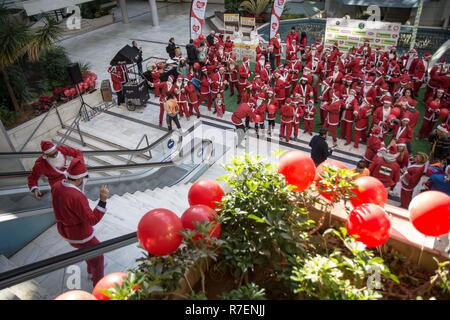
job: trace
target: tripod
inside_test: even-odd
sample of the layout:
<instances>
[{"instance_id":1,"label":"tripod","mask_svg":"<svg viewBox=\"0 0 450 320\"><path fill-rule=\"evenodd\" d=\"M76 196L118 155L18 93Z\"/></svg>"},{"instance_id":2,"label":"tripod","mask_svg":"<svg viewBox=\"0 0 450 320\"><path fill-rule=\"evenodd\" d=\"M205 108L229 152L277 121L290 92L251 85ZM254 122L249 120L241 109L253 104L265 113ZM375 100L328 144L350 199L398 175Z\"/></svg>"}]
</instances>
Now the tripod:
<instances>
[{"instance_id":1,"label":"tripod","mask_svg":"<svg viewBox=\"0 0 450 320\"><path fill-rule=\"evenodd\" d=\"M76 88L81 101L81 105L79 111L79 116L83 118L84 121L89 121L90 118L86 107L88 107L93 110L94 110L89 104L84 101L82 92L80 91L78 83L75 86Z\"/></svg>"}]
</instances>

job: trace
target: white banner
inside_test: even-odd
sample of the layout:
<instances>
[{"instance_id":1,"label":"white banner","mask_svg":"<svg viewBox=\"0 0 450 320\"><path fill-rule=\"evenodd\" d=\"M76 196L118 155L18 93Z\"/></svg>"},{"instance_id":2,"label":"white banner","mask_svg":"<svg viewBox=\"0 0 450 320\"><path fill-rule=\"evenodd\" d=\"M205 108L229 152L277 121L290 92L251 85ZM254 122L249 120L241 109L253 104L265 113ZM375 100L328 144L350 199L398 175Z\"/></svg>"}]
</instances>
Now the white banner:
<instances>
[{"instance_id":1,"label":"white banner","mask_svg":"<svg viewBox=\"0 0 450 320\"><path fill-rule=\"evenodd\" d=\"M327 18L324 42L325 46L330 46L337 42L339 47L343 51L347 51L353 47L356 47L363 44L366 39L372 48L379 48L384 51L389 49L392 46L397 46L401 25L400 23L395 23L376 21L357 20L341 18Z\"/></svg>"},{"instance_id":2,"label":"white banner","mask_svg":"<svg viewBox=\"0 0 450 320\"><path fill-rule=\"evenodd\" d=\"M270 40L274 37L278 30L281 16L284 9L284 6L287 0L275 0L272 9L270 25Z\"/></svg>"},{"instance_id":3,"label":"white banner","mask_svg":"<svg viewBox=\"0 0 450 320\"><path fill-rule=\"evenodd\" d=\"M207 3L207 0L193 0L191 8L190 26L190 30L191 38L194 39L198 38L202 33L202 28L204 24L205 20L204 20Z\"/></svg>"}]
</instances>

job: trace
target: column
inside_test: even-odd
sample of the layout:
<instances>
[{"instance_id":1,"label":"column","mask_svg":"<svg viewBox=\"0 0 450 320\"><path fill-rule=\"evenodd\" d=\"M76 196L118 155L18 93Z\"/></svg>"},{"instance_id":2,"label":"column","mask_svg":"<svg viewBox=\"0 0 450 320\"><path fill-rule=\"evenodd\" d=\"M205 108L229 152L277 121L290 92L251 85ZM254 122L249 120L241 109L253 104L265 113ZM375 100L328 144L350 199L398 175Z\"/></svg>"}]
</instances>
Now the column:
<instances>
[{"instance_id":1,"label":"column","mask_svg":"<svg viewBox=\"0 0 450 320\"><path fill-rule=\"evenodd\" d=\"M157 8L156 0L148 0L150 8L152 19L152 25L154 26L158 26L159 24L159 22Z\"/></svg>"},{"instance_id":2,"label":"column","mask_svg":"<svg viewBox=\"0 0 450 320\"><path fill-rule=\"evenodd\" d=\"M123 23L128 24L129 22L129 18L127 9L126 0L119 0L119 4L121 9L122 15Z\"/></svg>"}]
</instances>

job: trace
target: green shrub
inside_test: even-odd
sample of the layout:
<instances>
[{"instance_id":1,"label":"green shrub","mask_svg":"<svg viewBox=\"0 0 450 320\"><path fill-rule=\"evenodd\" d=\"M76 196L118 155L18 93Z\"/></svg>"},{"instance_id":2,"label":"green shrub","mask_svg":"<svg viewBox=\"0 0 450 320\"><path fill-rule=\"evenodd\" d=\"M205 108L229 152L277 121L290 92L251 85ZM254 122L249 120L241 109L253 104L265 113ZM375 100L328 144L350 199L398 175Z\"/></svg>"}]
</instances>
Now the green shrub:
<instances>
[{"instance_id":1,"label":"green shrub","mask_svg":"<svg viewBox=\"0 0 450 320\"><path fill-rule=\"evenodd\" d=\"M221 298L224 300L266 300L265 293L265 289L254 283L249 283L245 285L244 285L237 289L223 294Z\"/></svg>"},{"instance_id":2,"label":"green shrub","mask_svg":"<svg viewBox=\"0 0 450 320\"><path fill-rule=\"evenodd\" d=\"M18 101L21 105L30 101L37 95L31 88L29 84L21 67L17 65L13 65L8 67L7 71L9 76L10 83L15 93L16 97Z\"/></svg>"},{"instance_id":3,"label":"green shrub","mask_svg":"<svg viewBox=\"0 0 450 320\"><path fill-rule=\"evenodd\" d=\"M2 105L0 105L0 118L5 127L9 127L10 125L14 123L17 118L17 113L11 110L6 106Z\"/></svg>"},{"instance_id":4,"label":"green shrub","mask_svg":"<svg viewBox=\"0 0 450 320\"><path fill-rule=\"evenodd\" d=\"M40 58L40 65L42 69L42 73L48 81L48 86L46 86L46 90L50 90L56 87L63 87L71 83L67 71L67 67L71 62L64 48L62 47L52 47L43 51Z\"/></svg>"}]
</instances>

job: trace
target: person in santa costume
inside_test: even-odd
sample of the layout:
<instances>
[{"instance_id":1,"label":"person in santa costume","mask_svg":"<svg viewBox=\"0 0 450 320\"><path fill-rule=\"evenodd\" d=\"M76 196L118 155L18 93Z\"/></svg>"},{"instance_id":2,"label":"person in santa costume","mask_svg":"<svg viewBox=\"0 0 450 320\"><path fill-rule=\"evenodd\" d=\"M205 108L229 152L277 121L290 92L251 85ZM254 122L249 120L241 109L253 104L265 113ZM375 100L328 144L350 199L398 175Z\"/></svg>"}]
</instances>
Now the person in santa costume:
<instances>
[{"instance_id":1,"label":"person in santa costume","mask_svg":"<svg viewBox=\"0 0 450 320\"><path fill-rule=\"evenodd\" d=\"M370 164L375 156L376 156L380 149L385 147L383 139L383 131L380 127L376 126L374 127L373 127L370 135L368 139L367 140L367 145L365 153L363 157L363 158L366 162Z\"/></svg>"},{"instance_id":2,"label":"person in santa costume","mask_svg":"<svg viewBox=\"0 0 450 320\"><path fill-rule=\"evenodd\" d=\"M294 140L298 140L298 136L300 124L301 120L304 116L305 100L298 94L297 93L292 101L294 105L295 113L294 121L293 124L293 128Z\"/></svg>"},{"instance_id":3,"label":"person in santa costume","mask_svg":"<svg viewBox=\"0 0 450 320\"><path fill-rule=\"evenodd\" d=\"M423 118L422 126L420 130L418 135L419 139L423 139L428 138L439 118L439 113L443 104L444 94L444 89L439 88L434 96L432 96L426 101L425 106L425 112Z\"/></svg>"},{"instance_id":4,"label":"person in santa costume","mask_svg":"<svg viewBox=\"0 0 450 320\"><path fill-rule=\"evenodd\" d=\"M274 130L275 126L276 115L278 108L276 103L269 103L267 109L268 130L267 132L270 137L272 132Z\"/></svg>"},{"instance_id":5,"label":"person in santa costume","mask_svg":"<svg viewBox=\"0 0 450 320\"><path fill-rule=\"evenodd\" d=\"M425 101L428 101L428 99L436 94L436 90L438 90L439 89L441 85L440 80L440 76L444 74L445 74L443 63L444 62L440 62L433 66L428 75L427 84L427 89L424 98Z\"/></svg>"},{"instance_id":6,"label":"person in santa costume","mask_svg":"<svg viewBox=\"0 0 450 320\"><path fill-rule=\"evenodd\" d=\"M381 156L374 158L372 162L369 167L369 169L371 176L376 178L382 182L385 188L389 188L389 193L391 193L395 186L398 182L400 178L400 168L396 160L398 156L398 152L396 146L392 145L388 150L382 148L380 151Z\"/></svg>"},{"instance_id":7,"label":"person in santa costume","mask_svg":"<svg viewBox=\"0 0 450 320\"><path fill-rule=\"evenodd\" d=\"M113 84L113 88L117 95L118 100L118 104L119 106L123 103L125 102L125 98L123 90L123 84L127 82L128 77L126 64L122 63L118 63L117 65L113 66L109 66L107 71L111 76L111 80Z\"/></svg>"},{"instance_id":8,"label":"person in santa costume","mask_svg":"<svg viewBox=\"0 0 450 320\"><path fill-rule=\"evenodd\" d=\"M407 210L412 199L413 193L415 188L419 183L424 173L425 165L428 161L428 157L425 153L419 152L414 157L414 163L410 164L402 175L400 179L401 183L401 196L400 194L401 207Z\"/></svg>"},{"instance_id":9,"label":"person in santa costume","mask_svg":"<svg viewBox=\"0 0 450 320\"><path fill-rule=\"evenodd\" d=\"M237 100L239 104L241 101L241 97L245 87L247 86L248 79L251 74L249 57L245 56L243 58L243 63L240 65L239 70L239 84Z\"/></svg>"},{"instance_id":10,"label":"person in santa costume","mask_svg":"<svg viewBox=\"0 0 450 320\"><path fill-rule=\"evenodd\" d=\"M382 101L382 106L375 109L374 113L373 114L373 125L377 126L381 128L383 133L387 133L391 127L391 125L389 122L389 116L391 113L392 109L391 104L392 106L392 101L391 97L385 97Z\"/></svg>"},{"instance_id":11,"label":"person in santa costume","mask_svg":"<svg viewBox=\"0 0 450 320\"><path fill-rule=\"evenodd\" d=\"M325 126L331 134L333 139L334 145L338 144L337 143L337 127L339 124L340 110L343 105L341 93L337 91L336 90L333 94L331 103L327 104L325 108L326 113L327 111L326 118L326 126Z\"/></svg>"},{"instance_id":12,"label":"person in santa costume","mask_svg":"<svg viewBox=\"0 0 450 320\"><path fill-rule=\"evenodd\" d=\"M277 33L274 35L276 36L271 39L269 44L272 46L273 46L273 50L275 58L275 65L276 67L280 66L281 62L281 54L282 50L281 39L279 33Z\"/></svg>"},{"instance_id":13,"label":"person in santa costume","mask_svg":"<svg viewBox=\"0 0 450 320\"><path fill-rule=\"evenodd\" d=\"M298 94L305 100L303 101L307 101L314 98L313 88L311 86L308 82L308 78L306 76L302 75L301 79L300 77L300 82L296 85L295 89L293 92L294 95Z\"/></svg>"},{"instance_id":14,"label":"person in santa costume","mask_svg":"<svg viewBox=\"0 0 450 320\"><path fill-rule=\"evenodd\" d=\"M79 158L75 158L71 163L67 170L67 179L61 180L54 184L52 191L52 202L58 233L73 247L78 249L87 248L100 243L95 236L93 227L101 220L106 212L106 202L109 195L109 191L106 185L101 186L99 194L99 201L94 209L90 209L88 199L84 193L84 189L88 177L88 173L84 162ZM87 260L87 270L92 278L93 286L104 276L104 258L102 254L98 256Z\"/></svg>"},{"instance_id":15,"label":"person in santa costume","mask_svg":"<svg viewBox=\"0 0 450 320\"><path fill-rule=\"evenodd\" d=\"M292 92L296 92L295 91L299 78L299 74L302 72L303 68L301 61L301 59L296 59L294 60L293 60L288 63L288 67L291 77L291 84Z\"/></svg>"},{"instance_id":16,"label":"person in santa costume","mask_svg":"<svg viewBox=\"0 0 450 320\"><path fill-rule=\"evenodd\" d=\"M297 32L295 27L292 27L286 38L286 45L291 45L294 40L296 44L300 42L300 38L298 32Z\"/></svg>"},{"instance_id":17,"label":"person in santa costume","mask_svg":"<svg viewBox=\"0 0 450 320\"><path fill-rule=\"evenodd\" d=\"M262 55L257 57L257 60L254 66L254 68L255 74L256 74L260 75L262 70L264 70L266 61L264 55Z\"/></svg>"},{"instance_id":18,"label":"person in santa costume","mask_svg":"<svg viewBox=\"0 0 450 320\"><path fill-rule=\"evenodd\" d=\"M177 81L176 82L174 86L174 92L176 97L180 112L179 113L180 117L186 116L187 120L189 120L190 116L187 99L187 92L185 88L185 84L181 75L178 75Z\"/></svg>"},{"instance_id":19,"label":"person in santa costume","mask_svg":"<svg viewBox=\"0 0 450 320\"><path fill-rule=\"evenodd\" d=\"M393 136L390 145L396 144L400 141L402 141L405 143L409 143L412 141L413 137L413 132L410 126L409 125L410 119L405 117L404 116L399 124L394 125L393 132Z\"/></svg>"},{"instance_id":20,"label":"person in santa costume","mask_svg":"<svg viewBox=\"0 0 450 320\"><path fill-rule=\"evenodd\" d=\"M265 67L261 70L260 74L260 78L262 82L266 85L269 85L271 81L272 75L271 70L271 66L270 62L266 62Z\"/></svg>"},{"instance_id":21,"label":"person in santa costume","mask_svg":"<svg viewBox=\"0 0 450 320\"><path fill-rule=\"evenodd\" d=\"M402 72L405 72L411 75L413 75L415 67L418 62L419 58L417 52L415 48L412 48L409 52L402 55L400 59Z\"/></svg>"},{"instance_id":22,"label":"person in santa costume","mask_svg":"<svg viewBox=\"0 0 450 320\"><path fill-rule=\"evenodd\" d=\"M255 116L254 120L255 124L255 130L257 138L259 138L259 129L264 130L265 114L267 110L267 106L265 102L266 100L266 95L264 91L261 91L258 96L257 100L256 101L256 106L254 110Z\"/></svg>"},{"instance_id":23,"label":"person in santa costume","mask_svg":"<svg viewBox=\"0 0 450 320\"><path fill-rule=\"evenodd\" d=\"M164 104L167 100L167 96L173 93L175 88L175 86L173 83L174 78L173 75L170 75L167 80L167 81L161 83L160 86L161 91L160 92L160 96L159 100L160 104L159 123L159 126L162 127L162 123L164 118L165 109L164 108Z\"/></svg>"},{"instance_id":24,"label":"person in santa costume","mask_svg":"<svg viewBox=\"0 0 450 320\"><path fill-rule=\"evenodd\" d=\"M223 96L219 94L216 98L215 101L215 108L216 114L218 118L222 118L226 110L225 102Z\"/></svg>"},{"instance_id":25,"label":"person in santa costume","mask_svg":"<svg viewBox=\"0 0 450 320\"><path fill-rule=\"evenodd\" d=\"M424 55L423 59L417 59L417 61L414 67L413 71L411 75L412 76L414 92L415 96L418 96L419 90L424 82L425 82L425 75L426 75L429 62L429 60L431 56L430 52L426 52Z\"/></svg>"},{"instance_id":26,"label":"person in santa costume","mask_svg":"<svg viewBox=\"0 0 450 320\"><path fill-rule=\"evenodd\" d=\"M210 93L210 80L208 74L207 67L203 66L200 73L200 99L199 104L200 106L203 102L203 101L207 100L207 108L210 112L211 109L213 100L212 101L212 96Z\"/></svg>"},{"instance_id":27,"label":"person in santa costume","mask_svg":"<svg viewBox=\"0 0 450 320\"><path fill-rule=\"evenodd\" d=\"M249 103L241 103L238 107L233 113L231 117L231 122L235 125L237 136L237 147L240 147L242 142L244 139L246 130L246 126L244 123L244 119L248 119L256 117L252 107Z\"/></svg>"},{"instance_id":28,"label":"person in santa costume","mask_svg":"<svg viewBox=\"0 0 450 320\"><path fill-rule=\"evenodd\" d=\"M289 142L292 132L292 127L294 120L295 114L295 110L290 98L287 98L285 104L281 107L280 112L281 117L280 128L280 141L283 137L287 142Z\"/></svg>"},{"instance_id":29,"label":"person in santa costume","mask_svg":"<svg viewBox=\"0 0 450 320\"><path fill-rule=\"evenodd\" d=\"M189 112L191 115L195 111L197 118L199 118L200 117L199 102L197 91L195 87L192 82L192 77L189 73L186 78L185 89L187 93L187 98L189 106Z\"/></svg>"},{"instance_id":30,"label":"person in santa costume","mask_svg":"<svg viewBox=\"0 0 450 320\"><path fill-rule=\"evenodd\" d=\"M160 71L156 65L157 64L153 64L151 71L150 69L152 81L152 85L154 89L154 93L155 97L160 97L160 83L161 85L160 76L161 75Z\"/></svg>"},{"instance_id":31,"label":"person in santa costume","mask_svg":"<svg viewBox=\"0 0 450 320\"><path fill-rule=\"evenodd\" d=\"M366 143L367 134L367 130L369 123L369 118L372 113L372 104L373 102L370 97L366 97L363 101L359 107L357 114L355 114L355 123L354 144L354 148L358 150L360 140Z\"/></svg>"},{"instance_id":32,"label":"person in santa costume","mask_svg":"<svg viewBox=\"0 0 450 320\"><path fill-rule=\"evenodd\" d=\"M405 141L400 140L397 144L397 149L399 154L397 158L397 162L402 172L405 170L409 163L409 160L410 156L408 151L407 146Z\"/></svg>"},{"instance_id":33,"label":"person in santa costume","mask_svg":"<svg viewBox=\"0 0 450 320\"><path fill-rule=\"evenodd\" d=\"M275 78L274 85L274 95L276 104L279 109L284 105L285 97L285 91L286 93L285 86L285 80L280 71L278 71L274 73L274 80Z\"/></svg>"},{"instance_id":34,"label":"person in santa costume","mask_svg":"<svg viewBox=\"0 0 450 320\"><path fill-rule=\"evenodd\" d=\"M403 117L410 119L409 125L413 131L413 133L418 122L420 114L420 112L416 109L417 101L411 98L409 99L408 99L403 113Z\"/></svg>"},{"instance_id":35,"label":"person in santa costume","mask_svg":"<svg viewBox=\"0 0 450 320\"><path fill-rule=\"evenodd\" d=\"M223 102L224 96L225 86L229 84L228 83L225 79L225 69L222 65L217 72L213 73L210 77L211 84L210 85L211 95L214 102L216 102L217 96L221 96ZM217 111L217 105L214 111L215 114Z\"/></svg>"},{"instance_id":36,"label":"person in santa costume","mask_svg":"<svg viewBox=\"0 0 450 320\"><path fill-rule=\"evenodd\" d=\"M314 119L316 108L313 100L309 100L306 105L305 109L304 110L304 133L307 133L312 136L313 135Z\"/></svg>"},{"instance_id":37,"label":"person in santa costume","mask_svg":"<svg viewBox=\"0 0 450 320\"><path fill-rule=\"evenodd\" d=\"M234 96L234 93L235 89L238 90L238 79L239 75L238 70L238 66L235 60L235 58L234 54L233 54L230 59L228 65L227 70L228 68L229 75L228 79L230 92L230 97Z\"/></svg>"},{"instance_id":38,"label":"person in santa costume","mask_svg":"<svg viewBox=\"0 0 450 320\"><path fill-rule=\"evenodd\" d=\"M376 90L373 84L373 78L372 76L368 76L364 82L364 85L362 89L362 98L371 97L372 101L375 101L376 99Z\"/></svg>"},{"instance_id":39,"label":"person in santa costume","mask_svg":"<svg viewBox=\"0 0 450 320\"><path fill-rule=\"evenodd\" d=\"M412 93L412 85L410 82L410 77L408 74L404 74L397 78L392 78L390 82L394 84L394 87L392 91L394 98L398 99L404 96L405 96L405 92L406 90L410 90L411 92L409 93Z\"/></svg>"},{"instance_id":40,"label":"person in santa costume","mask_svg":"<svg viewBox=\"0 0 450 320\"><path fill-rule=\"evenodd\" d=\"M68 146L59 146L49 141L41 141L41 150L43 154L36 160L34 165L28 178L28 187L33 196L38 199L43 195L39 188L38 180L44 175L48 180L48 184L52 187L57 182L65 178L66 177L67 161L67 157L71 157L74 159L78 158L84 161L82 151Z\"/></svg>"},{"instance_id":41,"label":"person in santa costume","mask_svg":"<svg viewBox=\"0 0 450 320\"><path fill-rule=\"evenodd\" d=\"M351 143L353 123L355 119L355 115L358 111L358 104L357 100L355 96L356 92L352 88L349 95L345 98L343 106L344 112L343 110L341 121L341 139L346 139L345 145L349 145Z\"/></svg>"}]
</instances>

